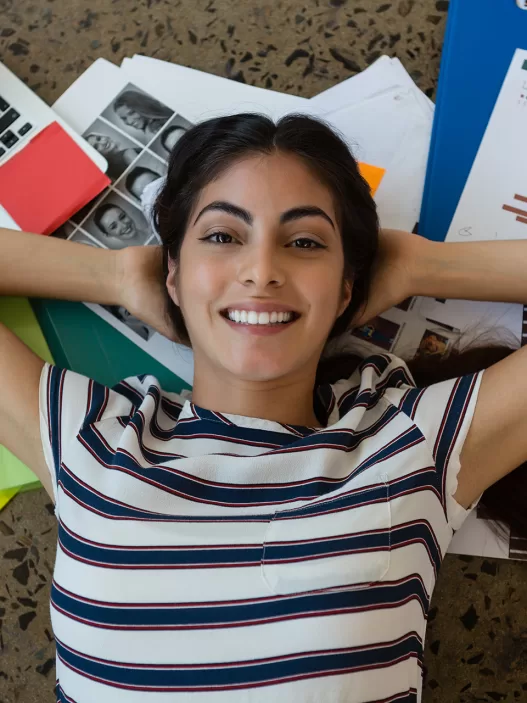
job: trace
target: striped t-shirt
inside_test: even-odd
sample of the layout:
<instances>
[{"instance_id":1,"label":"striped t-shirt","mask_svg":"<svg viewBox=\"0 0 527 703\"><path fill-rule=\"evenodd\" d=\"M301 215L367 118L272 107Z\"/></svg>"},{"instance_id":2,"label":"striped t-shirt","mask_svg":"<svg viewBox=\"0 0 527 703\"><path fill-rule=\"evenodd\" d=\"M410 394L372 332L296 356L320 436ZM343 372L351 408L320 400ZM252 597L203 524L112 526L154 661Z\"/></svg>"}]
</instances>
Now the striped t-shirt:
<instances>
[{"instance_id":1,"label":"striped t-shirt","mask_svg":"<svg viewBox=\"0 0 527 703\"><path fill-rule=\"evenodd\" d=\"M305 427L207 410L192 403L191 395L165 392L153 375L133 376L110 388L77 373L46 364L42 372L40 391L41 436L55 491L58 541L51 593L51 614L57 653L57 701L64 703L157 703L177 701L197 703L311 703L417 702L421 699L425 629L431 596L443 558L453 535L479 500L466 511L454 500L462 448L474 411L483 371L418 389L404 361L388 353L366 357L350 378L319 387L318 397L327 419L323 427Z\"/></svg>"}]
</instances>

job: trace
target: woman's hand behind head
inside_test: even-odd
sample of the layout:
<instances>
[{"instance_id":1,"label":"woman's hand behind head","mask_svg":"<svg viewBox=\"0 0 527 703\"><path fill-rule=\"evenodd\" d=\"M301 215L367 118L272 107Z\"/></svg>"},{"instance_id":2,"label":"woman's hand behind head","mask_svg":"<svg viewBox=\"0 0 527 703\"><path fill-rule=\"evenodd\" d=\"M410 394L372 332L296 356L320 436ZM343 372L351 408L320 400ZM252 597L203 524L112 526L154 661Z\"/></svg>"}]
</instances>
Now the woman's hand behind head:
<instances>
[{"instance_id":1,"label":"woman's hand behind head","mask_svg":"<svg viewBox=\"0 0 527 703\"><path fill-rule=\"evenodd\" d=\"M174 342L178 342L173 326L167 314L166 297L166 286L163 278L162 263L162 246L130 246L118 251L118 284L120 292L120 303L133 315L138 318L161 334Z\"/></svg>"}]
</instances>

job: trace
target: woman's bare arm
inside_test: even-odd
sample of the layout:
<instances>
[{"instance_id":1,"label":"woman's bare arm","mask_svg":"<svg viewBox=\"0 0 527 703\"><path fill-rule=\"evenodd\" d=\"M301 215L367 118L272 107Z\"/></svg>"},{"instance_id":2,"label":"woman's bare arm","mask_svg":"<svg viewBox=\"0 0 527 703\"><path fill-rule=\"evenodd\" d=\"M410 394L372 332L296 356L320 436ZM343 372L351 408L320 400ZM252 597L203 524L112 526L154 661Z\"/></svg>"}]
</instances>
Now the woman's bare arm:
<instances>
[{"instance_id":1,"label":"woman's bare arm","mask_svg":"<svg viewBox=\"0 0 527 703\"><path fill-rule=\"evenodd\" d=\"M117 285L118 280L119 252L92 247L77 243L52 237L0 228L0 295L52 298L106 304L119 304Z\"/></svg>"},{"instance_id":2,"label":"woman's bare arm","mask_svg":"<svg viewBox=\"0 0 527 703\"><path fill-rule=\"evenodd\" d=\"M16 295L32 297L46 297L109 304L119 304L119 273L117 252L90 247L81 244L39 235L4 229L0 229L0 295ZM0 323L0 444L4 445L35 473L53 501L51 478L45 461L40 437L39 400L39 383L44 361L33 352L8 328Z\"/></svg>"}]
</instances>

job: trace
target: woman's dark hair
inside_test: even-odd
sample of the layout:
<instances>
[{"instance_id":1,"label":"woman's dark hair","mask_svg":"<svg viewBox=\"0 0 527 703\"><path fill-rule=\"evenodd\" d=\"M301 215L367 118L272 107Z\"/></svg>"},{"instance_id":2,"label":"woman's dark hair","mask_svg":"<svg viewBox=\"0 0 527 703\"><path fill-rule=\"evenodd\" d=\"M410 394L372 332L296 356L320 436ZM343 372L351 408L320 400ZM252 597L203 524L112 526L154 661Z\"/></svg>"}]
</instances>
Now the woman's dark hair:
<instances>
[{"instance_id":1,"label":"woman's dark hair","mask_svg":"<svg viewBox=\"0 0 527 703\"><path fill-rule=\"evenodd\" d=\"M161 177L161 174L149 168L144 167L140 166L135 166L131 171L126 178L125 182L125 186L129 193L134 194L133 191L134 184L137 178L146 173L153 175L157 179Z\"/></svg>"},{"instance_id":2,"label":"woman's dark hair","mask_svg":"<svg viewBox=\"0 0 527 703\"><path fill-rule=\"evenodd\" d=\"M134 90L127 90L120 95L115 101L114 106L114 111L123 106L132 109L146 118L153 119L164 119L166 120L172 116L173 111L152 97Z\"/></svg>"},{"instance_id":3,"label":"woman's dark hair","mask_svg":"<svg viewBox=\"0 0 527 703\"><path fill-rule=\"evenodd\" d=\"M334 323L317 369L314 392L319 385L350 377L364 357L347 351L327 356L326 351L350 326L351 321L366 304L372 279L372 271L378 248L379 226L376 207L368 184L359 172L358 165L343 139L323 121L299 114L283 117L276 124L266 116L244 113L207 120L189 129L177 142L170 156L167 179L153 206L153 220L163 243L163 277L167 278L169 257L178 265L180 251L189 218L203 188L240 158L258 154L286 153L300 158L333 194L341 234L345 262L342 281L353 280L352 296L347 309ZM422 355L405 360L418 387L428 386L441 381L482 370L510 355L515 347L496 344L474 347L461 351L454 348L446 358ZM527 461L485 491L480 503L488 518L506 524L517 534L527 537L527 519L524 499L527 494ZM176 305L166 291L167 313L182 344L190 346L190 340L180 308Z\"/></svg>"}]
</instances>

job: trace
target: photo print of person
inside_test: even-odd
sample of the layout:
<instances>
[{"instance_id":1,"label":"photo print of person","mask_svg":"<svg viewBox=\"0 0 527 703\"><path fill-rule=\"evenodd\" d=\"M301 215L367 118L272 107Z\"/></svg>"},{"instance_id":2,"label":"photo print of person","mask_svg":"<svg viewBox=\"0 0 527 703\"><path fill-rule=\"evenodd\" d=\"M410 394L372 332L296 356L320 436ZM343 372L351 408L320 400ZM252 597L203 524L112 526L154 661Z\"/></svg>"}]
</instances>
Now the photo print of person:
<instances>
[{"instance_id":1,"label":"photo print of person","mask_svg":"<svg viewBox=\"0 0 527 703\"><path fill-rule=\"evenodd\" d=\"M152 328L133 315L123 306L111 305L113 306L102 306L116 318L125 324L130 329L140 336L143 340L148 341L155 332Z\"/></svg>"},{"instance_id":2,"label":"photo print of person","mask_svg":"<svg viewBox=\"0 0 527 703\"><path fill-rule=\"evenodd\" d=\"M120 132L102 120L96 119L93 123L82 135L86 141L108 161L107 175L113 182L117 179L139 155L142 149L130 139Z\"/></svg>"},{"instance_id":3,"label":"photo print of person","mask_svg":"<svg viewBox=\"0 0 527 703\"><path fill-rule=\"evenodd\" d=\"M145 187L154 181L158 180L167 173L167 167L165 163L148 153L144 151L141 156L122 176L115 184L115 188L127 196L133 198L135 202L140 203L142 194Z\"/></svg>"},{"instance_id":4,"label":"photo print of person","mask_svg":"<svg viewBox=\"0 0 527 703\"><path fill-rule=\"evenodd\" d=\"M352 335L358 338L372 343L388 351L392 349L401 326L393 322L382 317L377 316L364 325L353 330Z\"/></svg>"},{"instance_id":5,"label":"photo print of person","mask_svg":"<svg viewBox=\"0 0 527 703\"><path fill-rule=\"evenodd\" d=\"M106 247L112 249L120 249L130 246L138 246L146 244L152 235L148 225L141 211L122 197L116 192L110 191L106 197L99 203L86 221L82 224L82 228L96 240Z\"/></svg>"},{"instance_id":6,"label":"photo print of person","mask_svg":"<svg viewBox=\"0 0 527 703\"><path fill-rule=\"evenodd\" d=\"M157 137L149 146L150 149L164 159L168 159L175 145L180 138L193 124L180 115L175 115L168 125L162 129Z\"/></svg>"},{"instance_id":7,"label":"photo print of person","mask_svg":"<svg viewBox=\"0 0 527 703\"><path fill-rule=\"evenodd\" d=\"M447 356L451 346L451 341L448 337L437 332L437 331L426 329L421 340L417 351L414 358L416 359Z\"/></svg>"},{"instance_id":8,"label":"photo print of person","mask_svg":"<svg viewBox=\"0 0 527 703\"><path fill-rule=\"evenodd\" d=\"M172 110L154 98L142 91L132 84L128 84L104 111L101 115L118 128L145 145L162 129L174 114Z\"/></svg>"}]
</instances>

